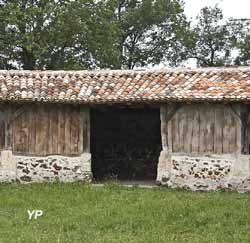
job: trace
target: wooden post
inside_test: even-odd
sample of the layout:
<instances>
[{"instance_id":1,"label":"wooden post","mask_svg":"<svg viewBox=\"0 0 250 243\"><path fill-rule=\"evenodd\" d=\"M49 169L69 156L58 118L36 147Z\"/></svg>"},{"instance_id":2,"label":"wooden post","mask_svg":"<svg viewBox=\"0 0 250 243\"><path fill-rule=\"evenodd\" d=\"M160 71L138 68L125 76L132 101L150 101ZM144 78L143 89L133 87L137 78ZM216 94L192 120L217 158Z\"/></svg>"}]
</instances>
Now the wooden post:
<instances>
[{"instance_id":1,"label":"wooden post","mask_svg":"<svg viewBox=\"0 0 250 243\"><path fill-rule=\"evenodd\" d=\"M241 109L241 105L239 104L234 104L229 106L231 111L231 114L234 116L236 124L236 151L235 151L238 156L241 155L242 147L242 136L244 136L244 134L242 134L242 122ZM249 114L248 116L247 122L246 126L248 127L249 123Z\"/></svg>"},{"instance_id":2,"label":"wooden post","mask_svg":"<svg viewBox=\"0 0 250 243\"><path fill-rule=\"evenodd\" d=\"M160 111L161 128L161 134L162 146L162 150L166 151L168 150L167 141L167 132L168 126L166 125L168 125L166 121L167 113L167 106L161 106Z\"/></svg>"},{"instance_id":3,"label":"wooden post","mask_svg":"<svg viewBox=\"0 0 250 243\"><path fill-rule=\"evenodd\" d=\"M236 121L236 145L237 151L236 149L236 153L239 157L241 155L242 145L242 120L240 115L241 113L241 105L237 105L239 104L235 105L234 104L234 108L236 112L238 115Z\"/></svg>"},{"instance_id":4,"label":"wooden post","mask_svg":"<svg viewBox=\"0 0 250 243\"><path fill-rule=\"evenodd\" d=\"M90 135L91 137L90 130L90 110L87 106L85 113L86 111L86 124L87 128L86 126L87 132L87 143L86 152L90 153Z\"/></svg>"},{"instance_id":5,"label":"wooden post","mask_svg":"<svg viewBox=\"0 0 250 243\"><path fill-rule=\"evenodd\" d=\"M6 107L5 113L4 111L5 115L5 147L4 145L6 151L7 150L11 150L12 145L11 144L11 139L12 141L11 137L12 133L10 125L11 119L11 107L12 106L8 105Z\"/></svg>"},{"instance_id":6,"label":"wooden post","mask_svg":"<svg viewBox=\"0 0 250 243\"><path fill-rule=\"evenodd\" d=\"M90 153L90 111L89 107L84 107L86 106L82 107L81 108L81 115L82 119L80 129L80 133L81 133L80 137L80 141L82 148L82 152L85 153Z\"/></svg>"},{"instance_id":7,"label":"wooden post","mask_svg":"<svg viewBox=\"0 0 250 243\"><path fill-rule=\"evenodd\" d=\"M174 105L162 105L161 108L160 112L161 124L161 130L162 144L162 148L165 152L166 151L172 152L172 147L173 146L167 145L171 143L172 145L172 132L169 128L169 124L168 124L176 113L182 106L180 104L176 104ZM168 138L171 137L171 139Z\"/></svg>"}]
</instances>

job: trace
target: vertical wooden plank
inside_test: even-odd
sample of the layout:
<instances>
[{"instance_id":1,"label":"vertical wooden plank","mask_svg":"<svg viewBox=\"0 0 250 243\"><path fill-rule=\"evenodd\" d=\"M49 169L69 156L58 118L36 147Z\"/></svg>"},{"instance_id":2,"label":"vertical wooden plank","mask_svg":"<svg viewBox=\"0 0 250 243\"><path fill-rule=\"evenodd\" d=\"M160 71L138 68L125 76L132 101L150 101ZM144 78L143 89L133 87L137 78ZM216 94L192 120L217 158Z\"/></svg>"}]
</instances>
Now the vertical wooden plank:
<instances>
[{"instance_id":1,"label":"vertical wooden plank","mask_svg":"<svg viewBox=\"0 0 250 243\"><path fill-rule=\"evenodd\" d=\"M235 119L236 127L236 143L235 141L236 147L236 154L239 155L241 154L242 144L241 145L242 140L241 136L242 136L241 128L242 126L242 122L240 118L240 117L239 117ZM237 112L239 115L240 116L241 116L241 105L235 105L235 108Z\"/></svg>"},{"instance_id":2,"label":"vertical wooden plank","mask_svg":"<svg viewBox=\"0 0 250 243\"><path fill-rule=\"evenodd\" d=\"M228 154L226 153L230 153L230 147L229 143L230 139L230 125L231 125L230 123L231 115L228 107L225 104L223 111L224 118L223 127L223 153Z\"/></svg>"},{"instance_id":3,"label":"vertical wooden plank","mask_svg":"<svg viewBox=\"0 0 250 243\"><path fill-rule=\"evenodd\" d=\"M208 142L209 132L210 127L209 125L210 121L209 114L209 108L208 104L205 104L203 110L203 115L202 113L204 127L203 132L203 145L202 143L203 151L204 153L208 153L208 146L209 140Z\"/></svg>"},{"instance_id":4,"label":"vertical wooden plank","mask_svg":"<svg viewBox=\"0 0 250 243\"><path fill-rule=\"evenodd\" d=\"M236 124L234 114L232 110L232 108L230 112L228 112L229 117L229 121L228 119L230 129L229 132L229 153L235 153L236 151Z\"/></svg>"},{"instance_id":5,"label":"vertical wooden plank","mask_svg":"<svg viewBox=\"0 0 250 243\"><path fill-rule=\"evenodd\" d=\"M8 108L9 106L8 111L8 123L9 121L8 128L8 132L6 132L8 135L8 149L12 149L12 142L13 144L12 139L12 133L13 133L10 122L11 122L13 113L13 105L9 105Z\"/></svg>"},{"instance_id":6,"label":"vertical wooden plank","mask_svg":"<svg viewBox=\"0 0 250 243\"><path fill-rule=\"evenodd\" d=\"M11 126L12 110L13 110L11 105L7 104L9 105L6 105L5 112L5 120L6 122L4 124L5 128L3 129L5 129L5 133L4 144L5 149L13 149L11 148L12 146L12 130Z\"/></svg>"},{"instance_id":7,"label":"vertical wooden plank","mask_svg":"<svg viewBox=\"0 0 250 243\"><path fill-rule=\"evenodd\" d=\"M58 137L59 139L58 132L58 128L59 112L60 112L62 108L59 106L55 106L57 107L53 107L51 117L52 124L51 122L52 138L53 144L52 149L53 147L52 152L54 154L59 154L58 149Z\"/></svg>"},{"instance_id":8,"label":"vertical wooden plank","mask_svg":"<svg viewBox=\"0 0 250 243\"><path fill-rule=\"evenodd\" d=\"M58 153L60 154L64 154L65 152L65 111L63 109L59 109L58 112Z\"/></svg>"},{"instance_id":9,"label":"vertical wooden plank","mask_svg":"<svg viewBox=\"0 0 250 243\"><path fill-rule=\"evenodd\" d=\"M91 137L90 130L90 116L89 109L85 107L81 107L80 110L81 122L80 131L82 131L81 133L80 140L80 144L83 144L79 147L81 148L80 152L82 153L85 152L89 153L90 151L90 135Z\"/></svg>"},{"instance_id":10,"label":"vertical wooden plank","mask_svg":"<svg viewBox=\"0 0 250 243\"><path fill-rule=\"evenodd\" d=\"M70 127L71 121L71 116L70 112L69 107L65 107L65 154L70 156L71 152L70 136L71 130L71 125Z\"/></svg>"},{"instance_id":11,"label":"vertical wooden plank","mask_svg":"<svg viewBox=\"0 0 250 243\"><path fill-rule=\"evenodd\" d=\"M47 112L48 118L48 141L47 145L48 143L47 154L49 155L53 154L54 150L53 152L53 113L56 112L54 109L50 108L50 110L49 108Z\"/></svg>"},{"instance_id":12,"label":"vertical wooden plank","mask_svg":"<svg viewBox=\"0 0 250 243\"><path fill-rule=\"evenodd\" d=\"M80 121L79 126L79 149L78 147L79 154L82 154L84 150L84 138L86 133L85 122L85 115L84 111L82 107L79 107L79 117L80 115L79 123Z\"/></svg>"},{"instance_id":13,"label":"vertical wooden plank","mask_svg":"<svg viewBox=\"0 0 250 243\"><path fill-rule=\"evenodd\" d=\"M32 126L31 129L33 128L34 130L32 132L32 140L31 140L33 144L32 145L32 152L30 153L35 154L36 148L36 136L37 130L36 132L37 128L36 119L34 116L34 112L36 112L36 108L37 109L35 105L34 105L32 110L30 111L31 113Z\"/></svg>"},{"instance_id":14,"label":"vertical wooden plank","mask_svg":"<svg viewBox=\"0 0 250 243\"><path fill-rule=\"evenodd\" d=\"M36 130L36 134L35 143L36 144L35 149L35 154L38 155L40 154L41 146L42 148L41 141L41 125L42 125L40 116L42 115L41 108L40 104L39 106L38 104L36 107L36 116L34 116Z\"/></svg>"},{"instance_id":15,"label":"vertical wooden plank","mask_svg":"<svg viewBox=\"0 0 250 243\"><path fill-rule=\"evenodd\" d=\"M169 151L168 137L168 125L166 120L164 120L164 125L165 135L166 147L169 152L170 150ZM157 124L154 125L157 126Z\"/></svg>"},{"instance_id":16,"label":"vertical wooden plank","mask_svg":"<svg viewBox=\"0 0 250 243\"><path fill-rule=\"evenodd\" d=\"M240 105L236 104L232 104L230 107L231 111L231 123L230 128L231 126L230 133L230 140L229 144L230 148L230 152L233 153L240 154L241 152L241 114Z\"/></svg>"},{"instance_id":17,"label":"vertical wooden plank","mask_svg":"<svg viewBox=\"0 0 250 243\"><path fill-rule=\"evenodd\" d=\"M88 107L85 108L86 125L86 133L87 137L86 150L84 151L89 152L90 152L90 135L91 137L90 130L90 125L91 127L90 120L90 111Z\"/></svg>"},{"instance_id":18,"label":"vertical wooden plank","mask_svg":"<svg viewBox=\"0 0 250 243\"><path fill-rule=\"evenodd\" d=\"M70 124L70 137L71 155L78 155L79 153L79 149L78 151L79 145L79 138L80 132L79 127L80 123L79 118L79 113L76 109L75 107L71 107L71 112L72 118Z\"/></svg>"},{"instance_id":19,"label":"vertical wooden plank","mask_svg":"<svg viewBox=\"0 0 250 243\"><path fill-rule=\"evenodd\" d=\"M22 153L24 153L25 149L25 135L24 128L25 124L23 123L25 123L24 118L25 115L24 114L20 114L18 117L19 123L19 130L18 128L19 132L19 151L17 152Z\"/></svg>"},{"instance_id":20,"label":"vertical wooden plank","mask_svg":"<svg viewBox=\"0 0 250 243\"><path fill-rule=\"evenodd\" d=\"M22 127L21 130L22 146L22 152L24 153L28 153L29 149L28 131L28 125L29 127L28 120L28 113L25 111L21 114L20 115Z\"/></svg>"},{"instance_id":21,"label":"vertical wooden plank","mask_svg":"<svg viewBox=\"0 0 250 243\"><path fill-rule=\"evenodd\" d=\"M43 118L43 155L48 155L48 141L49 135L48 131L49 127L49 117L48 115L49 105L44 105L43 110L43 115L44 113Z\"/></svg>"},{"instance_id":22,"label":"vertical wooden plank","mask_svg":"<svg viewBox=\"0 0 250 243\"><path fill-rule=\"evenodd\" d=\"M39 155L44 156L47 154L47 150L48 130L48 118L47 111L48 113L47 107L43 105L40 105L37 107L38 109L35 116L34 114L34 119L36 119L36 155Z\"/></svg>"},{"instance_id":23,"label":"vertical wooden plank","mask_svg":"<svg viewBox=\"0 0 250 243\"><path fill-rule=\"evenodd\" d=\"M194 106L192 105L188 105L185 110L186 114L186 122L184 132L184 151L187 153L191 153L192 151L192 135L194 119Z\"/></svg>"},{"instance_id":24,"label":"vertical wooden plank","mask_svg":"<svg viewBox=\"0 0 250 243\"><path fill-rule=\"evenodd\" d=\"M44 117L43 107L39 105L36 107L37 111L35 115L34 113L34 118L36 121L36 150L35 148L36 155L44 155L44 146L43 123L43 115Z\"/></svg>"},{"instance_id":25,"label":"vertical wooden plank","mask_svg":"<svg viewBox=\"0 0 250 243\"><path fill-rule=\"evenodd\" d=\"M55 105L57 106L48 106L47 109L47 119L48 119L47 123L48 137L47 146L47 150L46 154L54 155L59 154L60 154L58 150L59 148L58 139L59 141L59 126L58 122L60 110L61 110L59 105Z\"/></svg>"},{"instance_id":26,"label":"vertical wooden plank","mask_svg":"<svg viewBox=\"0 0 250 243\"><path fill-rule=\"evenodd\" d=\"M206 126L205 143L205 152L208 153L213 153L214 143L214 109L213 105L208 105L206 108L205 116L206 118Z\"/></svg>"},{"instance_id":27,"label":"vertical wooden plank","mask_svg":"<svg viewBox=\"0 0 250 243\"><path fill-rule=\"evenodd\" d=\"M32 105L30 105L29 109L27 111L27 116L29 127L28 126L29 138L29 154L34 154L36 143L36 123L34 117L36 111L34 106Z\"/></svg>"},{"instance_id":28,"label":"vertical wooden plank","mask_svg":"<svg viewBox=\"0 0 250 243\"><path fill-rule=\"evenodd\" d=\"M246 146L245 147L246 135L245 137L246 133L246 118L247 120L246 115L246 105L242 105L241 103L240 108L240 116L242 117L241 122L241 153L244 154L245 154L245 150Z\"/></svg>"},{"instance_id":29,"label":"vertical wooden plank","mask_svg":"<svg viewBox=\"0 0 250 243\"><path fill-rule=\"evenodd\" d=\"M17 152L17 147L16 149L17 141L17 137L18 133L17 132L17 128L16 123L17 125L17 119L16 119L10 124L10 128L12 131L12 150L14 153ZM6 124L7 120L5 116L4 123L4 130L8 129L7 128ZM4 146L5 148L5 143Z\"/></svg>"},{"instance_id":30,"label":"vertical wooden plank","mask_svg":"<svg viewBox=\"0 0 250 243\"><path fill-rule=\"evenodd\" d=\"M168 142L168 138L167 135L168 131L166 122L167 110L167 106L161 106L160 111L161 128L161 132L162 148L164 150L168 150L168 145L167 147Z\"/></svg>"},{"instance_id":31,"label":"vertical wooden plank","mask_svg":"<svg viewBox=\"0 0 250 243\"><path fill-rule=\"evenodd\" d=\"M173 116L171 120L171 124L172 138L172 148L173 152L179 152L179 134L178 117L178 112L176 112Z\"/></svg>"},{"instance_id":32,"label":"vertical wooden plank","mask_svg":"<svg viewBox=\"0 0 250 243\"><path fill-rule=\"evenodd\" d=\"M179 142L178 151L181 152L187 152L185 151L184 150L184 146L185 140L184 142L185 137L185 133L184 132L186 131L184 131L186 123L186 106L182 107L179 111L178 117L179 133Z\"/></svg>"},{"instance_id":33,"label":"vertical wooden plank","mask_svg":"<svg viewBox=\"0 0 250 243\"><path fill-rule=\"evenodd\" d=\"M207 120L206 113L207 107L206 105L202 105L199 110L200 114L200 124L199 141L199 152L203 153L206 152L206 139L207 127L207 123L206 118Z\"/></svg>"},{"instance_id":34,"label":"vertical wooden plank","mask_svg":"<svg viewBox=\"0 0 250 243\"><path fill-rule=\"evenodd\" d=\"M176 132L175 136L176 140L176 152L181 152L180 148L181 146L180 130L180 118L181 112L184 110L182 109L181 109L177 111L175 115L176 120L175 118L176 126L175 124L176 129L175 134Z\"/></svg>"},{"instance_id":35,"label":"vertical wooden plank","mask_svg":"<svg viewBox=\"0 0 250 243\"><path fill-rule=\"evenodd\" d=\"M192 135L192 146L191 151L194 153L198 153L199 151L199 137L200 129L200 118L199 105L195 104L197 105L193 105L193 118Z\"/></svg>"},{"instance_id":36,"label":"vertical wooden plank","mask_svg":"<svg viewBox=\"0 0 250 243\"><path fill-rule=\"evenodd\" d=\"M14 139L12 146L13 151L16 153L20 153L22 151L21 142L22 144L21 137L21 125L22 127L20 116L17 117L11 122L9 127L11 127L14 138L13 141Z\"/></svg>"},{"instance_id":37,"label":"vertical wooden plank","mask_svg":"<svg viewBox=\"0 0 250 243\"><path fill-rule=\"evenodd\" d=\"M44 155L48 155L49 145L49 136L50 138L49 129L49 105L44 105L43 108L43 119L42 117L43 121L43 150L42 154Z\"/></svg>"},{"instance_id":38,"label":"vertical wooden plank","mask_svg":"<svg viewBox=\"0 0 250 243\"><path fill-rule=\"evenodd\" d=\"M172 119L171 119L167 122L165 121L167 128L168 132L167 130L168 138L167 136L168 144L168 150L170 153L173 152L173 145L172 130Z\"/></svg>"},{"instance_id":39,"label":"vertical wooden plank","mask_svg":"<svg viewBox=\"0 0 250 243\"><path fill-rule=\"evenodd\" d=\"M224 118L223 113L223 107L225 106L220 105L216 105L214 106L215 118L215 122L214 139L214 153L217 154L222 154L223 150L223 122Z\"/></svg>"},{"instance_id":40,"label":"vertical wooden plank","mask_svg":"<svg viewBox=\"0 0 250 243\"><path fill-rule=\"evenodd\" d=\"M165 116L164 122L167 127L167 137L168 143L167 141L168 145L168 150L170 153L173 152L173 144L172 129L172 117L169 121L165 120L168 118ZM170 107L171 106L168 106L168 110Z\"/></svg>"}]
</instances>

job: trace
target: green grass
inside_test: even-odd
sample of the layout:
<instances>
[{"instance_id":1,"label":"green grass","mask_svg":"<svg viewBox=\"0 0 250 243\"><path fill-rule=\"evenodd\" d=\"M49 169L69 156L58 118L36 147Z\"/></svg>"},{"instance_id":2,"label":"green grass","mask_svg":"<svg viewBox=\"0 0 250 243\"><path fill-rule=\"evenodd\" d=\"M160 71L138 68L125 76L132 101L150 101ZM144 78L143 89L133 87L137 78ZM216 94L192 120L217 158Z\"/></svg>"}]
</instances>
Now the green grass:
<instances>
[{"instance_id":1,"label":"green grass","mask_svg":"<svg viewBox=\"0 0 250 243\"><path fill-rule=\"evenodd\" d=\"M111 184L101 188L78 184L63 184L57 184L7 185L0 185L0 242L47 242L66 242L106 243L121 242L127 243L168 242L250 242L250 196L235 193L223 192L210 193L190 192L179 190L126 188ZM35 220L29 220L27 210L40 209L44 210L44 216Z\"/></svg>"}]
</instances>

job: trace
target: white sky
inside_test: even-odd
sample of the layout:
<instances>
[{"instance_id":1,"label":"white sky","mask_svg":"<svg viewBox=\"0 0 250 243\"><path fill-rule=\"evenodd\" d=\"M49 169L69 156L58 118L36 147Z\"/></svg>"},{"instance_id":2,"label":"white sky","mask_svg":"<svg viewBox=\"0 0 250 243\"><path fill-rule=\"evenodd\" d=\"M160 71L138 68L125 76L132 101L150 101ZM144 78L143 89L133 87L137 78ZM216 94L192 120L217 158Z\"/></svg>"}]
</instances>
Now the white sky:
<instances>
[{"instance_id":1,"label":"white sky","mask_svg":"<svg viewBox=\"0 0 250 243\"><path fill-rule=\"evenodd\" d=\"M215 6L216 2L218 5L223 11L225 19L226 18L234 17L235 18L250 18L250 0L185 0L185 11L187 16L194 19L199 13L201 8L205 7L206 6Z\"/></svg>"}]
</instances>

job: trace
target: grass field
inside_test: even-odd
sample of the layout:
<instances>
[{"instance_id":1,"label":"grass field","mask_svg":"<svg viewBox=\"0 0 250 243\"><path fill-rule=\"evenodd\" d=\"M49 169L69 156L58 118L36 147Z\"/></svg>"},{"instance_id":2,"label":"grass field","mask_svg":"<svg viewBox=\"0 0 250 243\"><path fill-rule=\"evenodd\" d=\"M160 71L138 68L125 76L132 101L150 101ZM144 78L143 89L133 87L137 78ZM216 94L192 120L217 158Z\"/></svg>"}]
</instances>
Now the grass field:
<instances>
[{"instance_id":1,"label":"grass field","mask_svg":"<svg viewBox=\"0 0 250 243\"><path fill-rule=\"evenodd\" d=\"M250 195L242 195L235 193L224 192L208 193L190 192L178 190L126 188L111 183L103 188L77 184L71 184L0 185L0 242L23 242L27 243L32 242L70 242L103 243L124 242L128 243L171 242L250 242ZM39 209L43 210L44 215L36 220L29 220L27 210Z\"/></svg>"}]
</instances>

